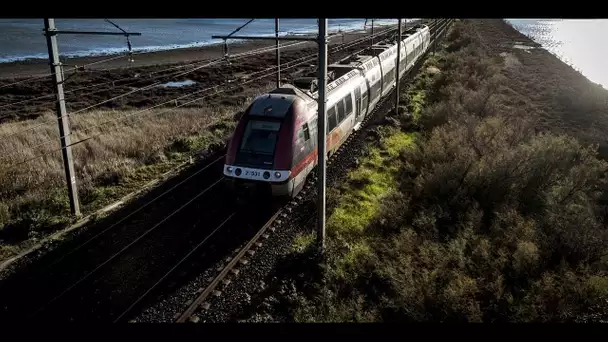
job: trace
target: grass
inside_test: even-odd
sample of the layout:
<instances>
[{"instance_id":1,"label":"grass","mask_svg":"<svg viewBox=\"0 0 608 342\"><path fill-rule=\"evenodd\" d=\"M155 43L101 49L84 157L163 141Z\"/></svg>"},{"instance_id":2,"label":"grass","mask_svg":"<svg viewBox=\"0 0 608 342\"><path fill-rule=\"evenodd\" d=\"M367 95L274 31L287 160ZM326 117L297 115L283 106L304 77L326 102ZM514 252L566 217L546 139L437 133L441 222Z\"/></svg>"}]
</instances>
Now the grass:
<instances>
[{"instance_id":1,"label":"grass","mask_svg":"<svg viewBox=\"0 0 608 342\"><path fill-rule=\"evenodd\" d=\"M347 234L351 231L359 235L371 221L378 210L379 202L382 198L388 195L395 186L394 173L398 171L398 164L392 163L402 149L409 147L414 143L414 135L396 131L392 128L384 131L386 137L381 140L381 147L370 148L368 156L362 161L361 167L349 173L347 177L348 181L347 186L339 193L339 203L327 223L327 227L329 234L333 232Z\"/></svg>"},{"instance_id":2,"label":"grass","mask_svg":"<svg viewBox=\"0 0 608 342\"><path fill-rule=\"evenodd\" d=\"M80 202L84 214L92 212L139 188L146 183L181 164L197 153L223 146L235 127L235 115L244 108L254 95L269 87L251 90L248 98L234 106L200 106L185 108L156 108L140 114L136 111L104 110L81 113L70 118L72 143L91 136L97 137L73 146L73 156ZM0 136L12 135L0 141L0 150L7 151L0 166L0 258L6 258L22 247L66 225L71 221L61 153L52 151L60 148L56 120L52 113L45 113L42 117L32 120L0 124ZM9 166L42 154L45 155L15 168Z\"/></svg>"},{"instance_id":3,"label":"grass","mask_svg":"<svg viewBox=\"0 0 608 342\"><path fill-rule=\"evenodd\" d=\"M481 35L493 32L476 30L477 20L455 23L438 53L427 60L420 74L402 94L417 129L416 135L405 130L407 117L401 117L401 127L380 127L381 145L369 147L363 163L349 174L345 183L328 191L335 208L327 220L327 257L321 261L311 257L315 249L301 237L285 260L286 278L281 281L296 287L287 298L280 298L274 312L287 321L310 322L606 322L608 318L608 255L604 252L608 239L606 224L606 175L608 167L595 146L586 144L588 136L563 134L561 127L551 127L546 119L553 114L542 105L548 98L537 99L535 92L518 92L518 74L535 72L527 69L513 70L513 65L497 57Z\"/></svg>"}]
</instances>

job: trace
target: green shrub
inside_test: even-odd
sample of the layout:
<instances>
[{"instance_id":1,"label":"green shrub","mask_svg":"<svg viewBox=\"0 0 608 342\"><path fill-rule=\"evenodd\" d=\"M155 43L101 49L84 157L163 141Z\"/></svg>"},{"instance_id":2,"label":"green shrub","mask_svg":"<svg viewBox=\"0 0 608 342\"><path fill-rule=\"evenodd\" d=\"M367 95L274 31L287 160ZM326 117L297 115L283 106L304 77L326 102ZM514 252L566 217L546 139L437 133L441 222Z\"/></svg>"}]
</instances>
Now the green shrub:
<instances>
[{"instance_id":1,"label":"green shrub","mask_svg":"<svg viewBox=\"0 0 608 342\"><path fill-rule=\"evenodd\" d=\"M413 145L396 153L377 153L352 174L359 185L342 188L336 204L346 209L334 211L328 222L342 222L336 234L328 234L328 273L315 295L303 298L294 308L299 321L484 322L545 322L600 321L608 318L608 256L604 251L608 241L604 209L598 199L608 198L602 189L608 189L604 178L608 171L608 163L599 158L597 146L588 146L571 135L538 131L539 118L544 112L522 100L523 96L509 87L511 81L498 60L490 55L478 36L465 21L455 24L447 37L447 48L426 62L442 71L431 76L421 73L404 93L410 110L422 131ZM383 196L359 196L363 189L377 187L386 163L396 170L380 190ZM382 141L391 140L392 130L381 134ZM353 236L342 233L350 227L355 227Z\"/></svg>"}]
</instances>

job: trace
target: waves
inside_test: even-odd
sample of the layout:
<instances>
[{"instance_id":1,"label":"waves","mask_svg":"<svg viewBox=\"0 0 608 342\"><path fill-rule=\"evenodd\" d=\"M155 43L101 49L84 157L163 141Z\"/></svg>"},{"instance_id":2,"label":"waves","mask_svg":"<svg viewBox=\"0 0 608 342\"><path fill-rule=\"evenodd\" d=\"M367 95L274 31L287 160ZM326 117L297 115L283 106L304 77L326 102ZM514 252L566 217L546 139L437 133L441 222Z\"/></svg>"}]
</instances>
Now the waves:
<instances>
[{"instance_id":1,"label":"waves","mask_svg":"<svg viewBox=\"0 0 608 342\"><path fill-rule=\"evenodd\" d=\"M130 36L133 52L138 53L207 46L221 43L220 39L212 39L212 35L227 35L250 19L111 19L128 32L140 32L141 36ZM0 63L48 58L46 43L43 33L43 19L0 19ZM82 57L111 55L129 52L125 37L117 36L75 35L65 35L57 38L61 57ZM60 30L115 31L117 30L102 19L56 19L56 25ZM316 19L289 19L280 19L280 35L317 33ZM274 19L257 19L240 31L239 35L253 35L274 36ZM328 19L328 32L360 30L364 28L365 19ZM396 24L397 20L384 19L375 21L374 26ZM367 21L368 29L371 25L371 21ZM238 43L232 39L229 43Z\"/></svg>"},{"instance_id":2,"label":"waves","mask_svg":"<svg viewBox=\"0 0 608 342\"><path fill-rule=\"evenodd\" d=\"M567 64L571 66L593 82L597 83L608 89L608 71L605 67L605 57L608 53L608 46L602 43L608 33L608 20L604 19L507 19L507 22L520 32L539 44L545 49Z\"/></svg>"}]
</instances>

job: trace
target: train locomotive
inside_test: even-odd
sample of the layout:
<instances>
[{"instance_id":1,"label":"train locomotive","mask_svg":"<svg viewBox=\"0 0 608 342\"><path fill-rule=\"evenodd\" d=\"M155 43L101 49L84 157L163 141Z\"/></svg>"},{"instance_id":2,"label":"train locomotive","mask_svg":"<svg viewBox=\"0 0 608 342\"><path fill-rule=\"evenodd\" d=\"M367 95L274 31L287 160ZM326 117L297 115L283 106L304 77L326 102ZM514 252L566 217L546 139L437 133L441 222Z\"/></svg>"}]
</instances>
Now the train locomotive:
<instances>
[{"instance_id":1,"label":"train locomotive","mask_svg":"<svg viewBox=\"0 0 608 342\"><path fill-rule=\"evenodd\" d=\"M223 173L233 189L251 186L264 188L274 197L295 197L303 187L307 177L317 164L317 102L318 90L316 77L302 77L260 96L256 97L243 113L228 144ZM379 42L360 54L350 56L336 63L328 65L328 75L331 81L327 85L326 151L330 157L353 132L359 129L366 115L372 112L381 99L388 95L396 85L397 40L391 43ZM401 44L400 78L415 65L428 49L430 44L430 31L427 25L418 25L406 31Z\"/></svg>"}]
</instances>

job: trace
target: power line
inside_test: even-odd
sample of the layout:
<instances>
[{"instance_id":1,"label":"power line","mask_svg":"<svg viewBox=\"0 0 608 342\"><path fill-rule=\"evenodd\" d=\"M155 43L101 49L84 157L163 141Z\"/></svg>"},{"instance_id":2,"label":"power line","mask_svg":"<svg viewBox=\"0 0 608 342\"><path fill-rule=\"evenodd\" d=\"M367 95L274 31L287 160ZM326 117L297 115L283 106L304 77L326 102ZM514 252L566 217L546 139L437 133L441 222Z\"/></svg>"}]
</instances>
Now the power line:
<instances>
[{"instance_id":1,"label":"power line","mask_svg":"<svg viewBox=\"0 0 608 342\"><path fill-rule=\"evenodd\" d=\"M230 55L231 58L238 59L248 56L271 51L276 50L276 47L271 46L267 47L264 47L233 55ZM126 80L133 79L133 76L121 79L94 84L71 90L65 91L65 93L70 93L112 83L117 83ZM3 108L44 98L53 97L55 94L48 94L29 99L23 100L7 104L0 105L0 108ZM149 73L148 75L153 75L176 69L184 68L189 66L208 61L204 60L182 65L167 68L167 69L157 71ZM121 55L118 55L102 60L85 64L81 68L92 65L103 63L125 57ZM309 42L297 42L293 43L282 44L279 48L281 49L295 46L308 43ZM47 74L33 77L33 79L48 76L53 74ZM107 71L113 69L102 69L98 71ZM148 52L133 53L136 54L144 54ZM221 61L223 59L218 57L217 61ZM15 83L24 82L28 80L23 80ZM5 86L9 86L13 84L3 85ZM97 92L106 91L104 90L100 90ZM311 28L316 25L310 25ZM8 116L0 117L1 119ZM141 80L137 80L134 82L138 82ZM48 102L54 102L53 100ZM129 83L124 85L131 84ZM96 93L94 92L89 94Z\"/></svg>"},{"instance_id":2,"label":"power line","mask_svg":"<svg viewBox=\"0 0 608 342\"><path fill-rule=\"evenodd\" d=\"M47 73L40 75L30 77L22 80L16 81L15 82L3 85L0 86L0 89L11 86L19 84L38 79L55 75L54 71L53 73ZM85 68L88 66L104 63L114 60L122 58L124 58L124 56L118 55L119 56L114 56L101 60L84 64L79 68ZM77 72L74 70L69 70L66 72Z\"/></svg>"},{"instance_id":3,"label":"power line","mask_svg":"<svg viewBox=\"0 0 608 342\"><path fill-rule=\"evenodd\" d=\"M219 87L218 85L191 93L167 101L149 108L141 110L130 115L135 115L164 105L189 96ZM308 60L302 62L286 68L287 69L297 66L312 60L314 55L315 54L301 57L295 60L285 63L288 64L293 63L308 58ZM342 44L335 48L334 52L351 47L359 43L358 39L354 41L346 44ZM243 76L243 78L248 77L277 68L277 66L272 66L260 71ZM50 142L55 141L55 139L50 139L29 148L34 149L47 144ZM122 120L127 117L124 117L119 119L109 120L98 125L89 128L95 128L110 122ZM7 156L19 153L17 150L15 152L6 154L2 156L3 158ZM252 81L269 76L277 72L272 73L253 80ZM38 127L45 123L41 123L33 128L34 128ZM250 80L242 84L247 84L251 82ZM29 128L23 131L26 131L32 128ZM211 96L219 93L208 95ZM199 100L206 97L206 95L205 97L199 98ZM37 159L35 156L32 160ZM190 102L180 105L182 106ZM88 129L86 126L84 130Z\"/></svg>"},{"instance_id":4,"label":"power line","mask_svg":"<svg viewBox=\"0 0 608 342\"><path fill-rule=\"evenodd\" d=\"M182 76L208 66L220 63L224 58L218 58L210 62L187 71L181 73L170 75L158 76L151 79L142 79L122 85L125 86L134 83L144 81L150 81L157 79L168 77L174 78ZM149 89L150 86L159 85L163 82L157 82L152 85L142 87L122 94L96 104L77 111L66 114L67 116L75 114L84 110L93 108L116 99L129 95L138 91ZM276 49L276 47L268 47L254 53L250 51L234 55L236 60L242 58L256 54L264 53ZM47 120L36 125L23 130L11 133L2 137L6 138L28 131L52 122L51 120ZM95 87L105 84L118 82L122 80L127 80L133 78L125 78L117 81L110 81L88 86L74 90L65 92L68 93L88 88ZM289 47L302 43L300 42L280 47L281 48ZM41 96L32 100L45 97L56 96L53 94ZM98 92L107 91L103 89L87 94L88 95ZM31 100L23 100L16 103L23 103ZM17 104L15 103L7 105L1 106L1 107ZM54 101L50 101L46 103L56 102ZM5 117L0 117L1 119Z\"/></svg>"},{"instance_id":5,"label":"power line","mask_svg":"<svg viewBox=\"0 0 608 342\"><path fill-rule=\"evenodd\" d=\"M66 293L89 277L102 267L110 262L116 258L120 255L126 250L149 234L162 224L179 212L198 198L204 194L222 180L224 178L223 176L211 185L199 193L192 198L152 227L145 232L113 255L77 281L58 295L34 312L30 317L34 316L44 309L47 306L53 303L60 298Z\"/></svg>"},{"instance_id":6,"label":"power line","mask_svg":"<svg viewBox=\"0 0 608 342\"><path fill-rule=\"evenodd\" d=\"M269 52L277 49L274 47L264 47L229 56L234 59L240 59L249 56ZM106 84L117 83L127 80L135 79L137 77L127 77L121 79L97 83L70 90L63 92L66 94L101 86ZM55 94L46 94L33 98L22 100L16 102L0 105L0 108L3 108L25 103L45 98L55 97ZM149 73L148 75L152 75L186 67L204 62L208 62L210 60L203 60L182 65L170 67L164 70L161 70ZM305 42L296 42L281 45L279 49L287 48L307 43ZM128 83L121 85L126 86L139 81L145 80L140 78ZM88 95L107 90L103 89L82 95ZM112 57L112 59L124 58L123 56ZM211 61L220 61L224 58L219 58ZM91 63L90 64L103 62L108 60ZM49 101L44 103L50 103L55 101ZM8 116L0 117L1 119ZM106 70L113 70L111 69L103 69ZM151 79L144 79L149 80Z\"/></svg>"},{"instance_id":7,"label":"power line","mask_svg":"<svg viewBox=\"0 0 608 342\"><path fill-rule=\"evenodd\" d=\"M121 121L134 116L172 102L179 99L191 96L197 93L210 90L218 87L221 85L216 85L216 86L197 91L156 105L124 116L120 118L106 121L94 126L82 128L82 131L91 130L91 129L100 127L109 123ZM166 113L175 109L211 96L236 89L244 85L272 75L275 72L243 82L236 86L229 89L225 89L212 94L207 95L181 104L177 106L156 114L157 115ZM51 153L60 151L64 148L61 148L43 153L10 166L5 169L5 172L13 168L37 159ZM104 133L103 131L94 135L84 138L69 145L68 147L73 146L96 137ZM57 141L55 137L33 147L34 148L41 146L53 141ZM292 68L312 60L312 57L310 59L288 67L286 69ZM73 132L69 134L75 134ZM1 157L8 156L5 155Z\"/></svg>"},{"instance_id":8,"label":"power line","mask_svg":"<svg viewBox=\"0 0 608 342\"><path fill-rule=\"evenodd\" d=\"M231 58L238 59L248 56L271 51L276 50L276 47L270 46L256 49L251 51L244 52L239 54L231 55ZM133 77L128 77L122 79L104 82L86 86L71 90L65 91L65 93L70 93L95 87L107 84L121 82L121 81L133 79ZM31 99L23 100L9 104L1 105L0 108L16 105L48 97L53 97L55 94L47 94L49 95L44 95ZM196 64L201 63L200 61L173 67L162 70L149 73L149 75L166 72L171 70L183 68ZM309 42L296 42L281 45L279 48L286 48L308 43ZM123 56L116 56L103 60L83 65L86 66L104 62L116 59L123 58ZM219 58L211 62L221 61L223 58ZM136 80L133 82L139 82L144 79ZM199 67L190 71L189 72L199 69ZM106 91L104 90L100 90L96 92ZM89 93L90 95L97 92ZM111 70L110 68L105 70ZM128 83L125 86L132 83ZM55 101L49 101L50 103ZM368 39L370 38L362 37ZM1 119L5 117L0 117Z\"/></svg>"},{"instance_id":9,"label":"power line","mask_svg":"<svg viewBox=\"0 0 608 342\"><path fill-rule=\"evenodd\" d=\"M207 88L190 93L167 101L125 116L120 118L106 121L94 126L82 128L86 131L90 129L99 127L108 123L120 121L130 117L162 106L193 95L219 87L222 85L217 85L212 87ZM277 71L246 81L231 89L227 89L195 99L172 108L169 111L200 100L204 98L239 88L243 85L273 75ZM304 60L301 62L287 67L284 69L290 69L313 60L315 54L311 54L288 62L286 64L297 62L299 60ZM343 50L353 46L359 43L359 40L363 41L370 38L368 37L363 37L364 39L360 38L352 42L341 44L334 48L334 52ZM244 76L241 78L248 78L256 74L262 73L277 68L277 66L272 66L265 69ZM9 167L9 169L38 158L45 155L45 152L43 154L36 156ZM57 140L54 138L45 141L29 148L33 149L45 145L48 143ZM70 146L83 142L97 136L98 135L72 143ZM20 150L0 156L3 158L14 154L18 154ZM390 28L383 32L387 32L394 29ZM62 150L60 149L51 151L50 153Z\"/></svg>"}]
</instances>

